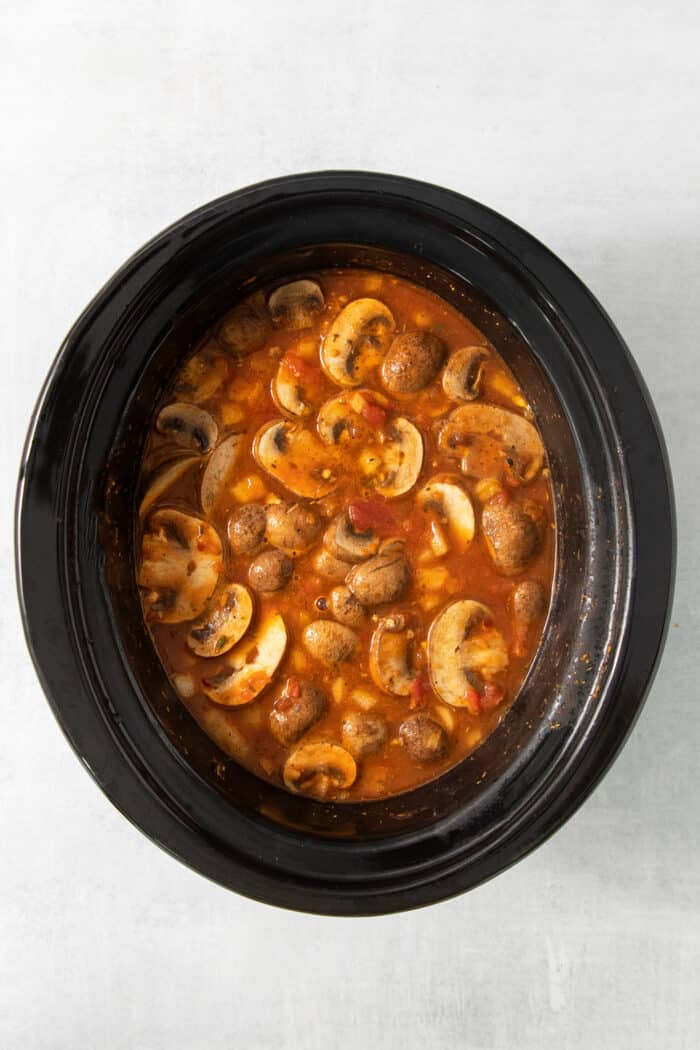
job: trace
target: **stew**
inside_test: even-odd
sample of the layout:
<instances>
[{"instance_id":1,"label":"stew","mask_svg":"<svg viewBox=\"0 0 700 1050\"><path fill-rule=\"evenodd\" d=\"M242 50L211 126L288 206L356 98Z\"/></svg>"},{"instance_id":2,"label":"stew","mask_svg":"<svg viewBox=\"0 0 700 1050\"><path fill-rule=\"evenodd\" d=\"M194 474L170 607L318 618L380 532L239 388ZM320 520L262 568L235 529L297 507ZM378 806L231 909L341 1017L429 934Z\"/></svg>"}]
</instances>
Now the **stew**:
<instances>
[{"instance_id":1,"label":"stew","mask_svg":"<svg viewBox=\"0 0 700 1050\"><path fill-rule=\"evenodd\" d=\"M178 373L154 415L144 452L136 532L138 577L144 616L169 680L192 715L221 750L256 774L294 792L333 801L372 800L406 791L438 775L474 751L502 720L517 695L540 640L551 591L555 542L553 504L545 449L522 391L496 350L470 321L438 296L401 278L369 271L335 270L291 280L251 295L210 328Z\"/></svg>"}]
</instances>

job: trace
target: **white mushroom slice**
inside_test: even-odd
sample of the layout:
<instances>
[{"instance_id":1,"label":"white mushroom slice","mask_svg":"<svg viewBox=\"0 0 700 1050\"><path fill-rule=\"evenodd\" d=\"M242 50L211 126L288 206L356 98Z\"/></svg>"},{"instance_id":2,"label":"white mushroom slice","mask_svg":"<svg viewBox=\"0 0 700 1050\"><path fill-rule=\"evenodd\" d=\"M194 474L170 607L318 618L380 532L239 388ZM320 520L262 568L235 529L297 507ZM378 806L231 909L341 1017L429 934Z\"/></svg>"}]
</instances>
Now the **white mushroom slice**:
<instances>
[{"instance_id":1,"label":"white mushroom slice","mask_svg":"<svg viewBox=\"0 0 700 1050\"><path fill-rule=\"evenodd\" d=\"M395 327L393 315L386 305L376 299L364 298L352 301L337 315L326 335L321 350L321 363L325 372L331 380L341 386L358 386L381 361L388 348Z\"/></svg>"},{"instance_id":2,"label":"white mushroom slice","mask_svg":"<svg viewBox=\"0 0 700 1050\"><path fill-rule=\"evenodd\" d=\"M312 433L298 425L285 420L276 420L264 425L256 435L253 446L253 454L259 466L293 493L304 498L317 499L324 497L334 490L338 482L331 455Z\"/></svg>"},{"instance_id":3,"label":"white mushroom slice","mask_svg":"<svg viewBox=\"0 0 700 1050\"><path fill-rule=\"evenodd\" d=\"M361 532L354 529L348 518L347 513L343 513L331 522L323 537L323 544L327 551L335 558L351 564L364 560L377 553L380 542L379 537L372 528Z\"/></svg>"},{"instance_id":4,"label":"white mushroom slice","mask_svg":"<svg viewBox=\"0 0 700 1050\"><path fill-rule=\"evenodd\" d=\"M378 392L367 390L353 390L344 392L325 402L318 411L317 428L319 436L325 445L335 445L350 441L367 441L376 436L376 427L367 422L362 414L367 405L385 408L390 404L386 398Z\"/></svg>"},{"instance_id":5,"label":"white mushroom slice","mask_svg":"<svg viewBox=\"0 0 700 1050\"><path fill-rule=\"evenodd\" d=\"M544 447L536 428L524 417L496 406L477 402L459 407L452 412L441 428L438 441L441 450L460 459L463 473L483 477L493 476L497 471L493 462L494 454L498 456L515 479L522 482L532 481L541 469L544 459Z\"/></svg>"},{"instance_id":6,"label":"white mushroom slice","mask_svg":"<svg viewBox=\"0 0 700 1050\"><path fill-rule=\"evenodd\" d=\"M322 290L316 282L307 279L303 279L282 285L270 294L268 301L268 307L274 326L292 330L301 330L312 326L316 317L326 306Z\"/></svg>"},{"instance_id":7,"label":"white mushroom slice","mask_svg":"<svg viewBox=\"0 0 700 1050\"><path fill-rule=\"evenodd\" d=\"M201 489L201 500L202 508L206 514L210 514L223 492L228 482L232 480L232 476L243 448L243 434L232 434L226 438L219 444L210 457L203 475Z\"/></svg>"},{"instance_id":8,"label":"white mushroom slice","mask_svg":"<svg viewBox=\"0 0 700 1050\"><path fill-rule=\"evenodd\" d=\"M405 418L399 417L390 423L386 430L386 439L382 452L382 467L374 480L374 486L387 498L395 498L408 492L415 485L421 472L423 461L423 440L417 428Z\"/></svg>"},{"instance_id":9,"label":"white mushroom slice","mask_svg":"<svg viewBox=\"0 0 700 1050\"><path fill-rule=\"evenodd\" d=\"M345 562L333 556L322 546L315 555L313 561L313 567L320 575L336 582L340 582L344 580L351 567Z\"/></svg>"},{"instance_id":10,"label":"white mushroom slice","mask_svg":"<svg viewBox=\"0 0 700 1050\"><path fill-rule=\"evenodd\" d=\"M309 415L313 410L313 406L305 400L303 387L298 377L292 373L283 360L279 364L275 377L272 379L271 390L273 401L281 411L295 418Z\"/></svg>"},{"instance_id":11,"label":"white mushroom slice","mask_svg":"<svg viewBox=\"0 0 700 1050\"><path fill-rule=\"evenodd\" d=\"M504 637L494 625L491 611L479 602L465 599L451 603L436 618L431 626L428 637L428 660L431 683L435 692L444 702L457 707L470 707L469 693L474 689L474 678L488 682L507 669L509 661L508 651Z\"/></svg>"},{"instance_id":12,"label":"white mushroom slice","mask_svg":"<svg viewBox=\"0 0 700 1050\"><path fill-rule=\"evenodd\" d=\"M167 463L156 473L144 495L139 506L139 516L142 518L146 516L154 504L196 463L201 462L199 456L184 456Z\"/></svg>"},{"instance_id":13,"label":"white mushroom slice","mask_svg":"<svg viewBox=\"0 0 700 1050\"><path fill-rule=\"evenodd\" d=\"M443 522L447 523L452 536L459 547L464 550L472 541L475 533L475 519L473 507L469 496L458 482L438 477L432 479L419 493L420 504L425 509L435 509Z\"/></svg>"},{"instance_id":14,"label":"white mushroom slice","mask_svg":"<svg viewBox=\"0 0 700 1050\"><path fill-rule=\"evenodd\" d=\"M338 745L325 742L317 742L303 745L295 750L286 761L284 768L284 783L289 790L323 800L331 797L340 790L350 787L355 781L357 772L355 760L349 752Z\"/></svg>"},{"instance_id":15,"label":"white mushroom slice","mask_svg":"<svg viewBox=\"0 0 700 1050\"><path fill-rule=\"evenodd\" d=\"M218 533L207 522L171 508L156 510L151 516L142 540L141 563L137 583L144 589L143 602L147 621L175 623L193 619L201 614L216 586L222 565L222 548Z\"/></svg>"},{"instance_id":16,"label":"white mushroom slice","mask_svg":"<svg viewBox=\"0 0 700 1050\"><path fill-rule=\"evenodd\" d=\"M278 613L272 613L263 620L252 637L240 643L231 651L226 665L211 675L202 679L202 689L211 700L223 706L238 706L252 702L271 681L283 657L287 643L287 632L283 617Z\"/></svg>"},{"instance_id":17,"label":"white mushroom slice","mask_svg":"<svg viewBox=\"0 0 700 1050\"><path fill-rule=\"evenodd\" d=\"M190 358L178 374L174 388L174 392L178 400L199 404L212 398L217 392L228 375L228 363L223 356L215 351L214 347L207 344Z\"/></svg>"},{"instance_id":18,"label":"white mushroom slice","mask_svg":"<svg viewBox=\"0 0 700 1050\"><path fill-rule=\"evenodd\" d=\"M489 354L482 346L471 346L456 350L450 356L444 370L442 378L442 385L445 393L451 400L462 401L471 401L479 396L484 364Z\"/></svg>"},{"instance_id":19,"label":"white mushroom slice","mask_svg":"<svg viewBox=\"0 0 700 1050\"><path fill-rule=\"evenodd\" d=\"M175 443L195 450L203 454L207 453L215 446L218 436L218 427L211 415L204 409L185 402L175 402L162 409L156 420L156 429L162 434L172 438Z\"/></svg>"},{"instance_id":20,"label":"white mushroom slice","mask_svg":"<svg viewBox=\"0 0 700 1050\"><path fill-rule=\"evenodd\" d=\"M253 603L250 593L242 584L232 583L223 588L210 602L205 612L189 629L186 639L187 644L194 653L203 657L213 657L222 655L230 650L243 636L249 627L253 611Z\"/></svg>"},{"instance_id":21,"label":"white mushroom slice","mask_svg":"<svg viewBox=\"0 0 700 1050\"><path fill-rule=\"evenodd\" d=\"M371 639L369 657L369 671L376 685L387 693L404 696L409 694L416 675L412 665L412 652L413 632L405 627L405 618L399 614L380 619Z\"/></svg>"}]
</instances>

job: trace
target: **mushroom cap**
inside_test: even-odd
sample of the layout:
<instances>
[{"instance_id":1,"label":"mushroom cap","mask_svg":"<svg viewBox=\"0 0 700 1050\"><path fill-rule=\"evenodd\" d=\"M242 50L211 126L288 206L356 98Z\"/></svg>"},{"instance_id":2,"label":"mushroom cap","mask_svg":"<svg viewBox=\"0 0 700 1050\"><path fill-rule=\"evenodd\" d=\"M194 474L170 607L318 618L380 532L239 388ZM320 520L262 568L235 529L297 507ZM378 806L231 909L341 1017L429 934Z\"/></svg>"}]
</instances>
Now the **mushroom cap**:
<instances>
[{"instance_id":1,"label":"mushroom cap","mask_svg":"<svg viewBox=\"0 0 700 1050\"><path fill-rule=\"evenodd\" d=\"M202 679L202 689L212 701L223 706L239 706L251 702L270 684L284 654L287 643L287 630L282 616L276 612L266 615L252 636L241 642L230 652L226 665L209 677Z\"/></svg>"},{"instance_id":2,"label":"mushroom cap","mask_svg":"<svg viewBox=\"0 0 700 1050\"><path fill-rule=\"evenodd\" d=\"M248 572L248 577L250 584L257 592L265 594L281 590L289 581L293 572L293 563L289 555L280 550L264 550L251 562Z\"/></svg>"},{"instance_id":3,"label":"mushroom cap","mask_svg":"<svg viewBox=\"0 0 700 1050\"><path fill-rule=\"evenodd\" d=\"M321 365L327 376L340 386L358 386L381 361L388 347L394 328L394 318L387 306L378 300L370 298L361 298L348 303L335 318L324 339L321 350Z\"/></svg>"},{"instance_id":4,"label":"mushroom cap","mask_svg":"<svg viewBox=\"0 0 700 1050\"><path fill-rule=\"evenodd\" d=\"M350 711L343 720L341 732L343 744L350 753L357 759L378 751L384 743L387 737L387 726L385 720L380 715L368 712Z\"/></svg>"},{"instance_id":5,"label":"mushroom cap","mask_svg":"<svg viewBox=\"0 0 700 1050\"><path fill-rule=\"evenodd\" d=\"M226 314L218 329L217 335L220 342L228 351L237 357L246 356L262 346L269 331L269 317L265 308L264 298L261 293L256 293L238 304Z\"/></svg>"},{"instance_id":6,"label":"mushroom cap","mask_svg":"<svg viewBox=\"0 0 700 1050\"><path fill-rule=\"evenodd\" d=\"M522 505L513 501L503 505L495 499L488 502L482 510L481 520L482 530L491 557L497 570L505 575L514 575L524 570L540 549L542 541L542 533L540 525L542 516L541 508L533 500L526 500Z\"/></svg>"},{"instance_id":7,"label":"mushroom cap","mask_svg":"<svg viewBox=\"0 0 700 1050\"><path fill-rule=\"evenodd\" d=\"M523 417L494 405L475 402L454 409L440 429L438 444L443 451L462 460L462 472L486 476L495 473L491 462L486 464L484 470L473 471L469 463L468 451L475 437L485 439L488 447L487 454L491 459L491 449L496 449L513 477L522 483L532 481L541 470L544 460L544 448L539 434L533 424Z\"/></svg>"},{"instance_id":8,"label":"mushroom cap","mask_svg":"<svg viewBox=\"0 0 700 1050\"><path fill-rule=\"evenodd\" d=\"M427 386L438 373L446 352L445 344L439 337L428 331L414 331L403 333L395 337L381 365L382 382L387 390L393 395L404 395L418 392Z\"/></svg>"},{"instance_id":9,"label":"mushroom cap","mask_svg":"<svg viewBox=\"0 0 700 1050\"><path fill-rule=\"evenodd\" d=\"M493 615L488 607L476 601L464 599L449 604L434 620L428 633L428 661L431 684L438 698L455 707L469 707L467 693L473 684L471 677L476 676L488 681L507 669L509 663L508 650L502 633L492 625Z\"/></svg>"},{"instance_id":10,"label":"mushroom cap","mask_svg":"<svg viewBox=\"0 0 700 1050\"><path fill-rule=\"evenodd\" d=\"M178 373L173 391L177 400L199 404L212 398L217 392L228 375L228 363L223 355L217 352L215 343L211 341L191 356Z\"/></svg>"},{"instance_id":11,"label":"mushroom cap","mask_svg":"<svg viewBox=\"0 0 700 1050\"><path fill-rule=\"evenodd\" d=\"M324 534L323 543L327 551L334 557L344 562L351 564L364 560L378 552L380 541L375 531L371 529L361 532L354 530L346 512L339 515L333 520Z\"/></svg>"},{"instance_id":12,"label":"mushroom cap","mask_svg":"<svg viewBox=\"0 0 700 1050\"><path fill-rule=\"evenodd\" d=\"M229 519L227 528L230 546L234 554L239 555L255 554L264 542L266 523L266 508L259 504L251 503L237 507L232 513Z\"/></svg>"},{"instance_id":13,"label":"mushroom cap","mask_svg":"<svg viewBox=\"0 0 700 1050\"><path fill-rule=\"evenodd\" d=\"M287 420L274 420L263 425L256 435L253 444L253 455L259 466L293 493L304 498L319 499L327 495L336 488L337 480L332 457L327 450L309 430Z\"/></svg>"},{"instance_id":14,"label":"mushroom cap","mask_svg":"<svg viewBox=\"0 0 700 1050\"><path fill-rule=\"evenodd\" d=\"M448 526L453 537L458 545L464 549L472 542L475 532L475 519L473 507L469 496L457 479L446 476L438 476L431 479L419 493L419 500L422 508L434 507Z\"/></svg>"},{"instance_id":15,"label":"mushroom cap","mask_svg":"<svg viewBox=\"0 0 700 1050\"><path fill-rule=\"evenodd\" d=\"M410 567L402 545L398 542L388 545L376 555L351 569L346 578L346 584L361 604L365 606L373 606L397 600L406 590L410 581Z\"/></svg>"},{"instance_id":16,"label":"mushroom cap","mask_svg":"<svg viewBox=\"0 0 700 1050\"><path fill-rule=\"evenodd\" d=\"M329 596L330 609L335 619L340 623L349 627L360 627L365 621L367 616L366 611L346 585L339 585L332 589Z\"/></svg>"},{"instance_id":17,"label":"mushroom cap","mask_svg":"<svg viewBox=\"0 0 700 1050\"><path fill-rule=\"evenodd\" d=\"M139 506L139 517L144 518L156 502L196 463L201 463L200 457L195 455L184 455L174 460L170 460L160 467L153 476L146 491L143 496Z\"/></svg>"},{"instance_id":18,"label":"mushroom cap","mask_svg":"<svg viewBox=\"0 0 700 1050\"><path fill-rule=\"evenodd\" d=\"M268 299L268 307L274 326L292 330L302 330L312 326L316 317L325 307L325 301L321 287L314 280L300 279L280 286L271 293Z\"/></svg>"},{"instance_id":19,"label":"mushroom cap","mask_svg":"<svg viewBox=\"0 0 700 1050\"><path fill-rule=\"evenodd\" d=\"M303 641L306 648L313 657L328 667L332 667L351 658L355 654L358 644L358 638L355 632L348 627L331 620L319 620L308 623L303 632Z\"/></svg>"},{"instance_id":20,"label":"mushroom cap","mask_svg":"<svg viewBox=\"0 0 700 1050\"><path fill-rule=\"evenodd\" d=\"M292 556L297 556L307 551L315 543L323 524L317 512L311 507L300 504L280 502L268 505L266 509L266 538L271 545Z\"/></svg>"},{"instance_id":21,"label":"mushroom cap","mask_svg":"<svg viewBox=\"0 0 700 1050\"><path fill-rule=\"evenodd\" d=\"M357 773L356 763L351 754L344 748L338 745L326 742L315 742L303 745L295 750L286 761L283 774L285 786L291 791L304 794L323 800L341 790L349 787L354 783Z\"/></svg>"},{"instance_id":22,"label":"mushroom cap","mask_svg":"<svg viewBox=\"0 0 700 1050\"><path fill-rule=\"evenodd\" d=\"M226 488L228 482L232 480L232 475L236 467L244 445L242 434L232 434L222 440L212 453L203 474L200 497L203 511L209 516Z\"/></svg>"},{"instance_id":23,"label":"mushroom cap","mask_svg":"<svg viewBox=\"0 0 700 1050\"><path fill-rule=\"evenodd\" d=\"M413 632L406 628L404 616L392 615L381 619L377 625L371 639L369 656L369 668L371 676L377 686L389 694L404 696L409 694L416 675L412 665L412 652Z\"/></svg>"},{"instance_id":24,"label":"mushroom cap","mask_svg":"<svg viewBox=\"0 0 700 1050\"><path fill-rule=\"evenodd\" d=\"M399 739L411 757L420 762L426 762L436 760L442 757L448 749L448 736L443 726L426 714L416 714L405 719L399 727Z\"/></svg>"},{"instance_id":25,"label":"mushroom cap","mask_svg":"<svg viewBox=\"0 0 700 1050\"><path fill-rule=\"evenodd\" d=\"M177 623L193 619L201 614L216 586L222 566L222 546L216 530L205 521L172 508L163 508L152 512L142 539L141 563L138 575L138 585L146 590L143 599L147 620L165 623Z\"/></svg>"},{"instance_id":26,"label":"mushroom cap","mask_svg":"<svg viewBox=\"0 0 700 1050\"><path fill-rule=\"evenodd\" d=\"M297 742L323 715L328 707L324 692L314 684L296 679L288 679L284 689L273 705L269 718L270 730L282 746L287 747ZM292 682L297 687L292 690Z\"/></svg>"},{"instance_id":27,"label":"mushroom cap","mask_svg":"<svg viewBox=\"0 0 700 1050\"><path fill-rule=\"evenodd\" d=\"M245 634L250 624L253 612L253 601L247 588L238 583L231 583L222 588L219 593L214 595L203 615L193 623L187 634L186 641L188 646L195 654L205 657L216 657L228 652Z\"/></svg>"},{"instance_id":28,"label":"mushroom cap","mask_svg":"<svg viewBox=\"0 0 700 1050\"><path fill-rule=\"evenodd\" d=\"M450 354L442 376L442 388L449 399L459 401L471 401L479 396L483 367L489 355L485 348L480 346L469 346L457 350Z\"/></svg>"},{"instance_id":29,"label":"mushroom cap","mask_svg":"<svg viewBox=\"0 0 700 1050\"><path fill-rule=\"evenodd\" d=\"M156 419L156 428L160 433L169 437L177 444L204 454L210 451L216 444L218 437L218 427L214 419L205 409L186 402L173 402L162 409Z\"/></svg>"},{"instance_id":30,"label":"mushroom cap","mask_svg":"<svg viewBox=\"0 0 700 1050\"><path fill-rule=\"evenodd\" d=\"M422 437L418 429L408 420L402 417L396 417L388 426L386 432L387 437L382 454L382 467L374 481L374 487L387 498L395 498L405 494L416 484L422 468L424 451Z\"/></svg>"},{"instance_id":31,"label":"mushroom cap","mask_svg":"<svg viewBox=\"0 0 700 1050\"><path fill-rule=\"evenodd\" d=\"M314 570L320 575L335 582L340 582L344 581L350 567L347 563L330 554L324 547L321 547L314 556L313 563Z\"/></svg>"}]
</instances>

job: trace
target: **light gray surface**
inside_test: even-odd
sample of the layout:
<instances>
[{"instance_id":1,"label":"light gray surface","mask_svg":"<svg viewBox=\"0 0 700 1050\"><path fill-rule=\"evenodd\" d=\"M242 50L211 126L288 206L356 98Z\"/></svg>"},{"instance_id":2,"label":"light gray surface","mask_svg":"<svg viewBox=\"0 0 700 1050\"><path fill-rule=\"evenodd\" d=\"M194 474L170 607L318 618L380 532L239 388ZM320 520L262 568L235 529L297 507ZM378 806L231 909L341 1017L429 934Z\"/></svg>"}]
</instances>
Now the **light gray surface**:
<instances>
[{"instance_id":1,"label":"light gray surface","mask_svg":"<svg viewBox=\"0 0 700 1050\"><path fill-rule=\"evenodd\" d=\"M696 3L380 3L175 3L15 2L2 8L0 75L4 110L0 302L2 371L0 654L5 678L0 720L0 1042L4 1050L251 1048L258 1050L490 1048L675 1050L699 1045L698 677L698 369L700 30ZM667 438L678 491L680 545L677 600L666 654L646 709L616 766L588 804L556 837L516 868L466 897L418 913L375 920L330 920L289 914L237 898L186 870L153 846L112 809L69 751L43 699L20 636L12 576L11 505L21 442L38 389L64 332L95 291L132 250L182 213L231 189L280 173L332 167L388 170L436 181L484 201L524 225L564 258L599 296L627 339L653 393Z\"/></svg>"}]
</instances>

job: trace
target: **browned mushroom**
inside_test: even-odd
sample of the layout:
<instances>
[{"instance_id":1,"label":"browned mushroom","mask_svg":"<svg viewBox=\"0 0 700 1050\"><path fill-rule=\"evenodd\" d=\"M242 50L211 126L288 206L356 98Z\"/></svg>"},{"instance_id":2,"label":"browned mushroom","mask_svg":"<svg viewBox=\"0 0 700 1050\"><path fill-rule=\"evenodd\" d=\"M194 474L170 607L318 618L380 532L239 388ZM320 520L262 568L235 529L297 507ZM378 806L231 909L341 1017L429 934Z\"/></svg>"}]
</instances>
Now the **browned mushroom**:
<instances>
[{"instance_id":1,"label":"browned mushroom","mask_svg":"<svg viewBox=\"0 0 700 1050\"><path fill-rule=\"evenodd\" d=\"M538 504L531 500L524 501L522 505L513 501L505 502L498 496L487 502L482 511L481 522L483 532L489 552L497 569L505 575L513 575L523 571L540 549L542 541L541 521L543 513Z\"/></svg>"},{"instance_id":2,"label":"browned mushroom","mask_svg":"<svg viewBox=\"0 0 700 1050\"><path fill-rule=\"evenodd\" d=\"M475 402L455 409L440 427L438 443L441 450L459 459L463 474L479 477L497 476L504 467L513 479L522 483L531 482L543 466L544 450L540 436L533 424L523 417L494 405Z\"/></svg>"},{"instance_id":3,"label":"browned mushroom","mask_svg":"<svg viewBox=\"0 0 700 1050\"><path fill-rule=\"evenodd\" d=\"M281 694L274 703L269 718L270 730L281 745L287 747L297 742L323 715L327 708L327 702L322 690L312 683L293 677L288 679Z\"/></svg>"},{"instance_id":4,"label":"browned mushroom","mask_svg":"<svg viewBox=\"0 0 700 1050\"><path fill-rule=\"evenodd\" d=\"M399 728L399 737L405 749L412 758L420 762L427 762L436 760L444 756L448 748L448 737L444 727L426 714L416 714L405 719Z\"/></svg>"},{"instance_id":5,"label":"browned mushroom","mask_svg":"<svg viewBox=\"0 0 700 1050\"><path fill-rule=\"evenodd\" d=\"M410 569L403 545L399 542L392 542L372 558L350 570L346 579L348 587L363 606L373 606L394 601L401 597L407 588L410 580Z\"/></svg>"},{"instance_id":6,"label":"browned mushroom","mask_svg":"<svg viewBox=\"0 0 700 1050\"><path fill-rule=\"evenodd\" d=\"M202 613L216 586L222 565L222 548L217 532L205 521L171 508L163 508L152 513L143 536L138 584L144 589L143 602L148 620L166 623L176 623L193 619Z\"/></svg>"},{"instance_id":7,"label":"browned mushroom","mask_svg":"<svg viewBox=\"0 0 700 1050\"><path fill-rule=\"evenodd\" d=\"M443 362L446 350L444 342L432 333L427 331L405 332L394 339L382 363L381 370L382 381L386 389L393 395L403 395L417 392L427 386L436 376Z\"/></svg>"}]
</instances>

